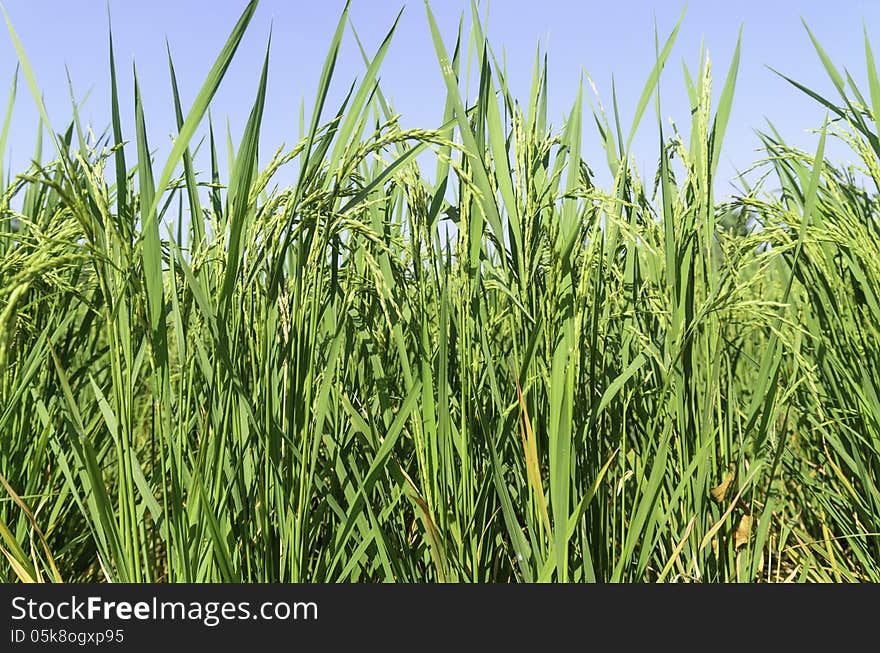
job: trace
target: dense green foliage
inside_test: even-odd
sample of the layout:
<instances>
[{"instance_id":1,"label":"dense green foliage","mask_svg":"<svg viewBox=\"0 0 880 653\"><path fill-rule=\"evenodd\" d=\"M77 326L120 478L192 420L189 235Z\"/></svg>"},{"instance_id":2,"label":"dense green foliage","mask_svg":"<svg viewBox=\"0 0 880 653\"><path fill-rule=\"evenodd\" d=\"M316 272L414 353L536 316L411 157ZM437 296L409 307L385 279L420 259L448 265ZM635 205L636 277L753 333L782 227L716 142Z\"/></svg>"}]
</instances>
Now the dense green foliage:
<instances>
[{"instance_id":1,"label":"dense green foliage","mask_svg":"<svg viewBox=\"0 0 880 653\"><path fill-rule=\"evenodd\" d=\"M0 172L0 438L2 579L8 581L697 581L880 580L880 203L872 190L880 183L880 84L868 46L869 100L815 46L841 100L813 97L830 112L814 154L788 147L777 132L761 134L767 154L737 197L716 201L713 188L738 70L738 46L713 108L708 58L686 76L693 116L688 135L664 129L658 82L679 26L658 49L631 126L580 92L560 130L548 124L546 60L537 56L531 93L522 103L512 96L478 21L448 49L426 11L447 93L441 128L403 131L376 81L393 28L340 108L324 106L348 15L340 19L301 142L259 170L258 146L267 79L264 65L242 142L227 145L231 171L222 180L208 106L257 6L251 1L190 109L181 106L168 53L179 135L161 170L151 156L146 118L135 87L136 134L122 134L111 39L112 123L104 137L92 138L75 111L66 131L53 132L23 48L10 25L24 77L53 142L53 157L16 176ZM645 117L658 128L658 166L653 178L641 179L629 156L633 133ZM601 189L581 153L583 123L599 128L613 183ZM844 139L862 161L859 170L842 169L824 158L825 141ZM279 189L273 179L283 165L295 171L295 184ZM469 75L477 82L476 98L459 91ZM196 151L193 136L206 127L205 147ZM197 173L196 156L212 176Z\"/></svg>"}]
</instances>

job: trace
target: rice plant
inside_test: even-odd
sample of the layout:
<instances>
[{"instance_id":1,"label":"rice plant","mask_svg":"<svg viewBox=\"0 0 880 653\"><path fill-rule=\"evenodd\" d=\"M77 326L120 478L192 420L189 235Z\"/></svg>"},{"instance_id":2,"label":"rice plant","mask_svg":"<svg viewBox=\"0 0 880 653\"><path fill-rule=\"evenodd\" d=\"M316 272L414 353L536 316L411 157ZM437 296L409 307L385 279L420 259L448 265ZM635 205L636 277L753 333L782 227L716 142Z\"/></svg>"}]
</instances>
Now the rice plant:
<instances>
[{"instance_id":1,"label":"rice plant","mask_svg":"<svg viewBox=\"0 0 880 653\"><path fill-rule=\"evenodd\" d=\"M338 107L327 103L341 42L350 37L347 5L331 38L314 105L294 148L281 148L260 168L260 134L269 74L269 42L247 125L238 144L218 140L209 107L258 5L248 3L190 107L182 106L169 48L170 93L179 129L167 160L151 156L148 123L134 71L135 134L123 133L111 28L106 80L111 89L110 126L94 137L73 104L69 122L55 132L23 45L6 19L19 60L10 91L10 108L22 77L41 115L37 153L47 133L53 154L15 175L0 168L0 536L2 581L213 582L759 582L880 580L880 302L880 230L878 226L880 83L866 35L869 101L808 33L841 99L831 101L787 78L829 111L813 153L791 148L776 129L759 133L766 153L734 197L715 198L715 180L738 75L740 45L725 66L718 106L712 106L712 68L705 52L685 74L692 118L685 132L664 122L659 84L684 15L658 46L630 125L583 83L561 126L548 120L547 54L537 53L529 97L516 98L472 5L472 31L444 40L426 3L427 24L446 91L443 124L405 130L377 80L397 24L372 54L361 47L364 71ZM656 121L657 170L646 177L634 165L630 147L640 123ZM829 137L845 141L861 161L859 170L842 168L824 156ZM583 160L583 130L593 124L605 149L597 162ZM611 183L602 189L591 166L608 166ZM293 185L276 183L281 169L293 170ZM0 137L0 153L10 126L9 110ZM476 79L475 97L462 89Z\"/></svg>"}]
</instances>

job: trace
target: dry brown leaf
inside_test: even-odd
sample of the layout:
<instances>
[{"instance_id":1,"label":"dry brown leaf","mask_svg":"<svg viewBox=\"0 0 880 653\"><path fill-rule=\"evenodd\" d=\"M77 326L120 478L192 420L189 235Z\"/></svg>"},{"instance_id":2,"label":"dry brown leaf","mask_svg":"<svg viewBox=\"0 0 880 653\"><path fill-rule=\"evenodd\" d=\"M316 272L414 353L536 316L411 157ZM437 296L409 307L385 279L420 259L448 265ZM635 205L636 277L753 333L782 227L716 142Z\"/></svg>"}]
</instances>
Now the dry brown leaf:
<instances>
[{"instance_id":1,"label":"dry brown leaf","mask_svg":"<svg viewBox=\"0 0 880 653\"><path fill-rule=\"evenodd\" d=\"M723 501L735 477L735 466L731 464L721 483L717 486L711 489L710 492L712 499L719 503Z\"/></svg>"},{"instance_id":2,"label":"dry brown leaf","mask_svg":"<svg viewBox=\"0 0 880 653\"><path fill-rule=\"evenodd\" d=\"M752 519L750 515L744 514L740 520L739 524L735 533L734 544L735 549L738 549L742 546L747 544L750 537L751 525Z\"/></svg>"}]
</instances>

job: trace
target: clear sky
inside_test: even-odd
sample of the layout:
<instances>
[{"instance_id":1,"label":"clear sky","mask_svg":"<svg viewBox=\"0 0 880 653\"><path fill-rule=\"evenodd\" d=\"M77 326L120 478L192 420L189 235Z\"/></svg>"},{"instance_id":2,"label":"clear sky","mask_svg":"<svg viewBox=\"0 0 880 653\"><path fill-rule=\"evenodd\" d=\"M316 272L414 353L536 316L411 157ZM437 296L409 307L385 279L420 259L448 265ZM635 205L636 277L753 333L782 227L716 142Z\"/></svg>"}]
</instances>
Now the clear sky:
<instances>
[{"instance_id":1,"label":"clear sky","mask_svg":"<svg viewBox=\"0 0 880 653\"><path fill-rule=\"evenodd\" d=\"M817 139L806 131L820 126L825 111L764 67L768 64L833 98L835 94L800 22L803 16L839 68L847 68L860 84L866 78L861 24L866 24L876 51L880 52L880 2L852 0L742 0L738 2L690 1L681 31L663 77L663 114L688 132L687 99L682 79L682 60L693 70L698 66L701 40L705 42L714 68L716 97L720 91L740 25L744 26L741 68L719 173L728 178L755 160L759 142L753 131L770 119L787 139L812 150ZM654 59L654 20L665 40L684 4L665 0L539 0L495 0L489 5L488 34L497 54L505 53L514 92L525 102L538 41L549 50L550 117L556 127L573 102L582 69L594 78L606 107L610 105L613 73L623 118L628 122ZM185 108L192 101L215 57L245 4L245 0L110 0L121 89L121 106L127 138L134 139L131 62L136 60L152 147L166 152L174 126L164 41L170 41ZM264 158L283 142L292 145L297 141L300 98L309 105L343 1L262 0L240 49L211 107L216 121L228 118L237 142L253 101L270 24L273 30L268 96L261 151ZM78 99L92 90L82 115L99 132L109 124L109 72L107 62L107 5L105 0L2 0L29 56L56 131L71 115L65 65L69 70ZM406 8L381 74L381 85L408 126L439 126L445 95L422 0L352 0L351 19L370 53L376 50L401 6ZM38 114L21 78L6 158L17 172L27 163L34 146ZM347 32L335 75L333 103L364 70L351 31ZM650 175L657 157L657 136L652 112L647 112L633 149L640 167ZM435 0L431 4L449 47L462 11L470 22L469 1ZM3 107L17 58L6 33L0 34L0 103ZM594 168L605 167L592 120L585 120L585 157ZM831 155L846 160L845 150L830 148Z\"/></svg>"}]
</instances>

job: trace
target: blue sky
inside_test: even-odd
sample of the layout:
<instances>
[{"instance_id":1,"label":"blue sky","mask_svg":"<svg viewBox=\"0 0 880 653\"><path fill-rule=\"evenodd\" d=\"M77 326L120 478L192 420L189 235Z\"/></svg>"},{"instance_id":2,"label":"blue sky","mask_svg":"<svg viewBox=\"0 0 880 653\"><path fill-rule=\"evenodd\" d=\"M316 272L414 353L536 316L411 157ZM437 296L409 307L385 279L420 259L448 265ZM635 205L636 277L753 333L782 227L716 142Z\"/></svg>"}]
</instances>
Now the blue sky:
<instances>
[{"instance_id":1,"label":"blue sky","mask_svg":"<svg viewBox=\"0 0 880 653\"><path fill-rule=\"evenodd\" d=\"M726 2L691 0L677 41L663 77L663 116L688 131L687 104L682 75L682 60L693 70L698 66L701 40L705 42L713 65L717 98L740 28L743 24L743 52L734 105L719 172L728 179L755 160L759 142L753 131L769 118L788 140L811 150L817 138L807 131L820 126L825 112L766 68L766 63L831 97L835 95L800 21L803 16L839 68L846 67L860 84L865 78L862 24L866 23L876 51L880 51L880 3L867 1L777 0ZM606 106L610 106L613 73L623 119L628 122L654 59L654 21L665 39L684 5L673 1L618 0L601 2L496 0L489 5L488 34L497 54L505 53L514 93L526 99L537 43L549 50L550 117L557 127L573 102L582 70L591 75ZM188 106L245 4L244 0L156 0L149 2L110 0L122 96L121 107L127 138L134 137L131 62L136 61L152 148L167 152L174 126L164 42L170 41L184 104ZM297 141L300 98L310 102L344 0L303 1L263 0L211 109L216 120L229 119L234 141L238 139L253 101L270 24L273 31L268 95L261 154L268 156L283 142L291 146ZM82 115L99 132L109 123L106 2L102 0L3 0L5 6L29 56L56 130L61 129L70 114L65 64L79 99L91 91ZM421 0L408 2L381 74L382 89L392 100L405 126L431 127L440 124L445 94ZM375 51L403 4L400 0L352 0L351 18L369 52ZM30 160L38 116L24 82L20 81L6 161L18 172ZM338 62L330 107L363 71L362 61L349 31ZM657 128L649 111L634 143L634 154L640 167L650 175L657 157ZM462 10L469 22L469 4L463 0L436 0L431 4L448 45L452 43ZM17 60L8 35L0 36L0 102L2 106ZM584 156L595 169L604 166L592 120L585 122ZM831 146L830 156L846 161L848 152Z\"/></svg>"}]
</instances>

